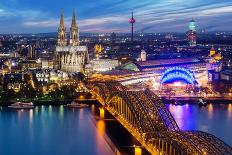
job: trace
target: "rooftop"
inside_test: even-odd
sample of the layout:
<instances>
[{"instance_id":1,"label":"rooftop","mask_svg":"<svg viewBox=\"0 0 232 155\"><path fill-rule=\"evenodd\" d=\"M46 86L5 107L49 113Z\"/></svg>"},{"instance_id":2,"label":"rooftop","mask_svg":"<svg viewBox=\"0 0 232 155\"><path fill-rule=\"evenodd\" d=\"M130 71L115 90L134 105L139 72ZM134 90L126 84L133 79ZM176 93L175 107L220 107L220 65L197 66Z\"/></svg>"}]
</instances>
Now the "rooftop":
<instances>
[{"instance_id":1,"label":"rooftop","mask_svg":"<svg viewBox=\"0 0 232 155\"><path fill-rule=\"evenodd\" d=\"M167 59L155 60L145 61L141 61L135 62L135 64L140 66L143 67L153 66L168 65L178 64L193 63L198 63L202 62L202 61L196 58L177 58L175 59Z\"/></svg>"}]
</instances>

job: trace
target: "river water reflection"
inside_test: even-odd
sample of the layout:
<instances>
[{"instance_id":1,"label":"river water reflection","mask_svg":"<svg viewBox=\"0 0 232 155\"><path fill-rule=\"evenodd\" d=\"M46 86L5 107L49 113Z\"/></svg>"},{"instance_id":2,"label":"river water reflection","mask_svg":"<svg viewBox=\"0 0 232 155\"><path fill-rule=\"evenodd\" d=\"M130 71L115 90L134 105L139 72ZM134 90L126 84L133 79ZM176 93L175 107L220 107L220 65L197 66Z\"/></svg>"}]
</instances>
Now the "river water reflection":
<instances>
[{"instance_id":1,"label":"river water reflection","mask_svg":"<svg viewBox=\"0 0 232 155\"><path fill-rule=\"evenodd\" d=\"M197 105L187 104L182 106L178 105L179 106L173 105L167 105L169 110L171 112L180 128L184 130L199 130L203 131L208 132L218 137L224 141L231 146L232 146L232 104L209 104L205 107L200 107Z\"/></svg>"},{"instance_id":2,"label":"river water reflection","mask_svg":"<svg viewBox=\"0 0 232 155\"><path fill-rule=\"evenodd\" d=\"M32 110L14 110L0 107L0 155L13 155L17 154L30 155L104 155L112 155L113 153L109 145L109 140L105 135L107 126L113 123L113 127L109 129L113 131L111 134L115 134L119 139L123 139L123 142L129 139L130 145L134 144L132 138L130 141L130 137L125 138L127 134L115 128L115 121L108 121L108 123L102 120L96 121L93 114L94 110L94 106L86 109L68 109L62 106L38 106ZM232 136L231 132L232 128L232 104L210 104L205 107L200 107L196 105L188 104L183 106L167 105L168 108L173 115L180 128L184 130L199 130L211 133L220 138L232 146ZM127 144L123 144L121 140L119 146L127 146Z\"/></svg>"},{"instance_id":3,"label":"river water reflection","mask_svg":"<svg viewBox=\"0 0 232 155\"><path fill-rule=\"evenodd\" d=\"M89 109L75 109L73 110L64 108L63 106L58 107L54 106L39 106L32 110L14 110L0 107L0 155L13 155L17 154L30 155L89 155L109 155L113 154L108 144L105 140L104 135L104 122L95 122L91 113Z\"/></svg>"}]
</instances>

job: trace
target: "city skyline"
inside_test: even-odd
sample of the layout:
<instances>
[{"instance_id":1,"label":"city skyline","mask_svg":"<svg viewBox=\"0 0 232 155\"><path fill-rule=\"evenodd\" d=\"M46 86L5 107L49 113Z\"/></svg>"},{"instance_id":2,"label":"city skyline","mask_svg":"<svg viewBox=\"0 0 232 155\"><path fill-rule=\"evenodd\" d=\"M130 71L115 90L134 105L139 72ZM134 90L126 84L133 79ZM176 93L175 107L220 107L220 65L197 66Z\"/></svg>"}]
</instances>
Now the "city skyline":
<instances>
[{"instance_id":1,"label":"city skyline","mask_svg":"<svg viewBox=\"0 0 232 155\"><path fill-rule=\"evenodd\" d=\"M45 1L27 0L1 0L0 7L0 135L0 154L7 155L21 154L26 155L48 155L52 154L61 155L77 154L92 155L116 155L120 154L137 155L151 155L155 154L164 155L217 155L221 154L232 155L232 30L230 26L232 22L232 0L164 0L98 0L68 0Z\"/></svg>"},{"instance_id":2,"label":"city skyline","mask_svg":"<svg viewBox=\"0 0 232 155\"><path fill-rule=\"evenodd\" d=\"M67 3L70 5L65 5L68 1L60 0L56 1L56 3L50 1L46 2L44 1L14 0L10 0L1 2L0 7L0 33L30 33L53 32L57 31L61 10L64 10L65 20L65 24L68 28L70 25L72 13L74 10L77 14L77 24L79 25L81 32L130 32L130 25L128 21L131 15L131 11L134 9L136 22L135 27L135 31L154 32L186 32L188 28L188 23L193 17L197 23L197 29L205 29L208 31L214 31L218 30L225 31L231 31L229 23L231 23L232 3L225 0L219 1L220 0L200 1L193 1L193 0L186 2L182 0L171 0L167 2L157 1L155 4L152 0L142 1L134 0L122 1L123 0L109 1L103 0L96 2L91 0L81 1L77 2L73 0Z\"/></svg>"}]
</instances>

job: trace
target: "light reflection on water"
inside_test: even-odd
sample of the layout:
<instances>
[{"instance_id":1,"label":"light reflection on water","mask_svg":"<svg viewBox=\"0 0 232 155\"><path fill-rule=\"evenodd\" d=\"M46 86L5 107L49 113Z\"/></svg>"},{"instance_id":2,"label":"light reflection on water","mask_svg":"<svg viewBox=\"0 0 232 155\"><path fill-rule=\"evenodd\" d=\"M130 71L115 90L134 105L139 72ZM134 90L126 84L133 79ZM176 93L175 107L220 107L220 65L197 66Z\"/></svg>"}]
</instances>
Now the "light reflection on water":
<instances>
[{"instance_id":1,"label":"light reflection on water","mask_svg":"<svg viewBox=\"0 0 232 155\"><path fill-rule=\"evenodd\" d=\"M48 112L50 117L52 116L52 108L51 104L48 108Z\"/></svg>"},{"instance_id":2,"label":"light reflection on water","mask_svg":"<svg viewBox=\"0 0 232 155\"><path fill-rule=\"evenodd\" d=\"M62 104L59 108L59 115L60 119L62 119L63 121L64 115L64 106Z\"/></svg>"},{"instance_id":3,"label":"light reflection on water","mask_svg":"<svg viewBox=\"0 0 232 155\"><path fill-rule=\"evenodd\" d=\"M213 104L211 102L208 106L208 115L209 119L212 119L213 117Z\"/></svg>"},{"instance_id":4,"label":"light reflection on water","mask_svg":"<svg viewBox=\"0 0 232 155\"><path fill-rule=\"evenodd\" d=\"M103 135L105 134L105 123L106 122L102 121L97 122L92 119L91 109L69 109L62 106L58 107L54 106L38 106L34 109L26 110L16 110L5 108L0 109L0 155L6 155L20 154L29 155L54 154L59 155L70 154L74 154L109 155L113 154L110 148Z\"/></svg>"},{"instance_id":5,"label":"light reflection on water","mask_svg":"<svg viewBox=\"0 0 232 155\"><path fill-rule=\"evenodd\" d=\"M105 134L105 122L102 120L98 120L97 123L96 137L97 141L97 147L96 145L98 153L102 152L101 151L100 147L101 147Z\"/></svg>"},{"instance_id":6,"label":"light reflection on water","mask_svg":"<svg viewBox=\"0 0 232 155\"><path fill-rule=\"evenodd\" d=\"M33 120L33 109L30 109L29 112L29 116L30 126L32 124Z\"/></svg>"},{"instance_id":7,"label":"light reflection on water","mask_svg":"<svg viewBox=\"0 0 232 155\"><path fill-rule=\"evenodd\" d=\"M197 105L189 104L191 105L167 105L168 108L172 114L177 123L182 130L199 130L203 131L208 132L215 135L226 142L230 145L232 146L232 136L231 132L232 128L232 104L215 104L211 103L204 107L200 107Z\"/></svg>"},{"instance_id":8,"label":"light reflection on water","mask_svg":"<svg viewBox=\"0 0 232 155\"><path fill-rule=\"evenodd\" d=\"M227 107L228 111L227 109L228 116L228 119L231 120L232 118L232 104L228 104L228 109Z\"/></svg>"}]
</instances>

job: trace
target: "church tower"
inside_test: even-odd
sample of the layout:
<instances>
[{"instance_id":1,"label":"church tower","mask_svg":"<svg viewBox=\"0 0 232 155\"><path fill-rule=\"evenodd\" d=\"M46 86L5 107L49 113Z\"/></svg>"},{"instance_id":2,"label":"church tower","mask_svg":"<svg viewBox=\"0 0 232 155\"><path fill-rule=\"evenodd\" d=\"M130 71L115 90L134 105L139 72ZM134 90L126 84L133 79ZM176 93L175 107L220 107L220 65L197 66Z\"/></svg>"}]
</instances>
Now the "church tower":
<instances>
[{"instance_id":1,"label":"church tower","mask_svg":"<svg viewBox=\"0 0 232 155\"><path fill-rule=\"evenodd\" d=\"M64 24L64 15L62 11L60 21L60 25L58 29L58 38L57 45L60 46L66 46L67 44L66 32L66 28Z\"/></svg>"},{"instance_id":2,"label":"church tower","mask_svg":"<svg viewBox=\"0 0 232 155\"><path fill-rule=\"evenodd\" d=\"M69 42L71 46L79 46L80 43L79 38L79 31L76 21L76 17L75 12L73 12L72 21L72 23L70 29L70 41Z\"/></svg>"}]
</instances>

